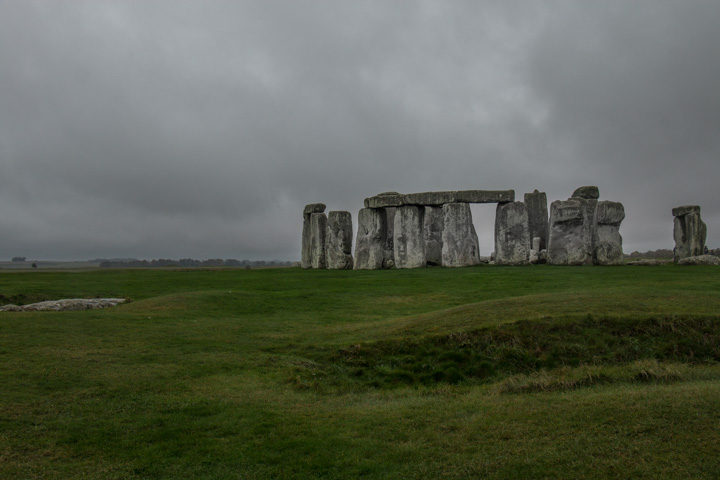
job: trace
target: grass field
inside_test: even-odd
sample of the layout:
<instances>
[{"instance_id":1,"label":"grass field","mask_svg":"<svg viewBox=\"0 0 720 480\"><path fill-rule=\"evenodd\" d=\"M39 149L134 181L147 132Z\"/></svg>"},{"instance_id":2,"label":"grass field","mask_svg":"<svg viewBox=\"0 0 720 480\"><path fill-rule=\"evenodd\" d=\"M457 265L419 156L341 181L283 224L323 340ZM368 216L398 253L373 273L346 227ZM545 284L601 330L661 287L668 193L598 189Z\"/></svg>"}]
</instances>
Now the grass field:
<instances>
[{"instance_id":1,"label":"grass field","mask_svg":"<svg viewBox=\"0 0 720 480\"><path fill-rule=\"evenodd\" d=\"M0 304L75 297L128 297L131 303L100 311L0 313L0 478L509 478L580 478L715 479L720 477L720 268L664 266L658 267L494 267L376 271L231 270L121 270L0 272Z\"/></svg>"}]
</instances>

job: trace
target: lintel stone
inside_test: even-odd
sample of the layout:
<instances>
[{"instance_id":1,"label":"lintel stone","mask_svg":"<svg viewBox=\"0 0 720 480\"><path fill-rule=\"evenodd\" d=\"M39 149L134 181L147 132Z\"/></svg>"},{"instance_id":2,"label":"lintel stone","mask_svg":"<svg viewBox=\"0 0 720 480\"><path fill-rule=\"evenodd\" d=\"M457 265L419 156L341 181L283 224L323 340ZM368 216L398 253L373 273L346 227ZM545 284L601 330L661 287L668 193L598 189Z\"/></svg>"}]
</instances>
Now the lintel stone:
<instances>
[{"instance_id":1,"label":"lintel stone","mask_svg":"<svg viewBox=\"0 0 720 480\"><path fill-rule=\"evenodd\" d=\"M397 207L406 205L429 206L441 206L448 203L501 203L512 202L515 198L515 194L514 190L467 190L463 191L449 191L429 192L406 194L382 194L372 197L366 198L364 204L366 208L378 208Z\"/></svg>"},{"instance_id":2,"label":"lintel stone","mask_svg":"<svg viewBox=\"0 0 720 480\"><path fill-rule=\"evenodd\" d=\"M700 213L700 206L694 205L688 205L684 206L677 207L672 209L673 216L677 217L686 215L692 213Z\"/></svg>"}]
</instances>

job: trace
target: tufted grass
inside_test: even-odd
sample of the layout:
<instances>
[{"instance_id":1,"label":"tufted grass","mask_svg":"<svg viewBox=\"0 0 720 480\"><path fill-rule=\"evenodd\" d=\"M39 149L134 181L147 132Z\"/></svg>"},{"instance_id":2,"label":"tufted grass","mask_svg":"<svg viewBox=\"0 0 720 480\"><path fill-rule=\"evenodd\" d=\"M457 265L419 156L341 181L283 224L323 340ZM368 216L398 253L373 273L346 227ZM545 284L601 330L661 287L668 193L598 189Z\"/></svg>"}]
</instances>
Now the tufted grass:
<instances>
[{"instance_id":1,"label":"tufted grass","mask_svg":"<svg viewBox=\"0 0 720 480\"><path fill-rule=\"evenodd\" d=\"M717 437L720 430L720 278L715 267L489 267L362 272L301 271L296 269L116 270L0 272L0 303L75 297L127 297L133 302L102 311L0 313L0 478L621 478L717 478L720 474Z\"/></svg>"}]
</instances>

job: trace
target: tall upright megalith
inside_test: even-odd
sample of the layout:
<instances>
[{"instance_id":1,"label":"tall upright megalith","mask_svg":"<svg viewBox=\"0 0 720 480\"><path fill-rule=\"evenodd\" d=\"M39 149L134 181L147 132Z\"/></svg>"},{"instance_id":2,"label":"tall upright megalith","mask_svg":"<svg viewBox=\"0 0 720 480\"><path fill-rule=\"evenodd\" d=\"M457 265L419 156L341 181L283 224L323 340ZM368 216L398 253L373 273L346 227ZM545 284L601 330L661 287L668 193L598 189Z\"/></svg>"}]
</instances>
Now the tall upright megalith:
<instances>
[{"instance_id":1,"label":"tall upright megalith","mask_svg":"<svg viewBox=\"0 0 720 480\"><path fill-rule=\"evenodd\" d=\"M545 192L540 192L536 189L534 192L524 194L524 202L527 209L529 233L530 239L540 238L538 245L532 247L536 252L547 248L548 228L548 209L547 196Z\"/></svg>"},{"instance_id":2,"label":"tall upright megalith","mask_svg":"<svg viewBox=\"0 0 720 480\"><path fill-rule=\"evenodd\" d=\"M326 205L321 203L315 203L306 205L303 212L303 225L302 234L301 257L301 266L306 269L313 268L313 242L311 224L311 215L315 213L322 213L325 211Z\"/></svg>"},{"instance_id":3,"label":"tall upright megalith","mask_svg":"<svg viewBox=\"0 0 720 480\"><path fill-rule=\"evenodd\" d=\"M322 269L326 268L326 242L327 217L325 213L312 213L310 216L310 232L311 264L311 268L318 269Z\"/></svg>"},{"instance_id":4,"label":"tall upright megalith","mask_svg":"<svg viewBox=\"0 0 720 480\"><path fill-rule=\"evenodd\" d=\"M624 208L622 204L618 202L606 201L599 201L597 205L596 220L597 222L594 233L593 246L593 263L596 265L623 265L622 238L619 232L620 225L625 216Z\"/></svg>"},{"instance_id":5,"label":"tall upright megalith","mask_svg":"<svg viewBox=\"0 0 720 480\"><path fill-rule=\"evenodd\" d=\"M424 238L425 246L426 264L430 266L437 266L442 265L442 258L444 219L443 207L433 206L425 206L423 226L424 228Z\"/></svg>"},{"instance_id":6,"label":"tall upright megalith","mask_svg":"<svg viewBox=\"0 0 720 480\"><path fill-rule=\"evenodd\" d=\"M459 267L475 265L480 262L480 252L478 238L472 220L470 204L464 203L448 203L442 206L443 217L442 244L441 250L442 256L442 265L448 267Z\"/></svg>"},{"instance_id":7,"label":"tall upright megalith","mask_svg":"<svg viewBox=\"0 0 720 480\"><path fill-rule=\"evenodd\" d=\"M496 210L495 229L495 262L499 265L527 265L531 241L529 230L528 212L525 203L521 202L498 203Z\"/></svg>"},{"instance_id":8,"label":"tall upright megalith","mask_svg":"<svg viewBox=\"0 0 720 480\"><path fill-rule=\"evenodd\" d=\"M593 264L593 244L594 232L596 224L596 217L599 194L599 189L595 186L584 186L576 189L573 193L571 198L579 200L582 217L582 246L584 258L582 263L588 265Z\"/></svg>"},{"instance_id":9,"label":"tall upright megalith","mask_svg":"<svg viewBox=\"0 0 720 480\"><path fill-rule=\"evenodd\" d=\"M394 251L394 222L396 211L396 207L390 207L381 209L380 210L383 217L383 222L385 226L385 235L383 251L383 257L382 268L391 268L395 266Z\"/></svg>"},{"instance_id":10,"label":"tall upright megalith","mask_svg":"<svg viewBox=\"0 0 720 480\"><path fill-rule=\"evenodd\" d=\"M329 269L337 269L341 270L353 268L353 258L351 254L352 238L353 234L352 229L352 215L346 211L332 211L328 213L326 236L326 267Z\"/></svg>"},{"instance_id":11,"label":"tall upright megalith","mask_svg":"<svg viewBox=\"0 0 720 480\"><path fill-rule=\"evenodd\" d=\"M549 233L547 257L547 263L557 265L581 265L585 263L586 251L583 235L583 213L580 199L572 198L565 201L559 200L551 202L549 221Z\"/></svg>"},{"instance_id":12,"label":"tall upright megalith","mask_svg":"<svg viewBox=\"0 0 720 480\"><path fill-rule=\"evenodd\" d=\"M675 249L674 260L676 263L681 259L694 256L703 255L705 245L707 230L705 223L701 220L700 213L700 206L694 205L676 207L671 210L674 217L674 229L673 234L675 242Z\"/></svg>"},{"instance_id":13,"label":"tall upright megalith","mask_svg":"<svg viewBox=\"0 0 720 480\"><path fill-rule=\"evenodd\" d=\"M368 208L362 208L358 214L358 223L356 239L354 269L359 270L363 270L367 269L371 270L383 268L383 262L385 255L385 250L387 230L385 213L384 209Z\"/></svg>"},{"instance_id":14,"label":"tall upright megalith","mask_svg":"<svg viewBox=\"0 0 720 480\"><path fill-rule=\"evenodd\" d=\"M400 268L418 268L426 266L423 220L424 208L413 205L404 205L397 208L395 212L394 225L394 257L395 267Z\"/></svg>"}]
</instances>

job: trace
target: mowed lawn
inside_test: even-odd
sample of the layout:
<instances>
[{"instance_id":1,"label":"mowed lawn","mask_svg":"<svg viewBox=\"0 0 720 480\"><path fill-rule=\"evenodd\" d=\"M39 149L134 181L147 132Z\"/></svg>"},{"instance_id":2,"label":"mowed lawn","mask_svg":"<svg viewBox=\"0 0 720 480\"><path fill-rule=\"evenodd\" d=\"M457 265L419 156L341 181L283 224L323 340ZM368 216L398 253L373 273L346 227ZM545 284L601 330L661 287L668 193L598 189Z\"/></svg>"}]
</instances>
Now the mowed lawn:
<instances>
[{"instance_id":1,"label":"mowed lawn","mask_svg":"<svg viewBox=\"0 0 720 480\"><path fill-rule=\"evenodd\" d=\"M0 478L427 478L581 478L720 479L720 267L495 267L377 271L339 271L196 269L0 272L1 303L84 297L128 297L129 303L96 312L0 312Z\"/></svg>"}]
</instances>

